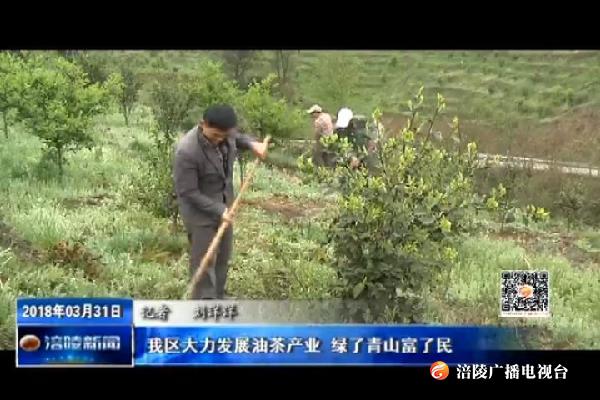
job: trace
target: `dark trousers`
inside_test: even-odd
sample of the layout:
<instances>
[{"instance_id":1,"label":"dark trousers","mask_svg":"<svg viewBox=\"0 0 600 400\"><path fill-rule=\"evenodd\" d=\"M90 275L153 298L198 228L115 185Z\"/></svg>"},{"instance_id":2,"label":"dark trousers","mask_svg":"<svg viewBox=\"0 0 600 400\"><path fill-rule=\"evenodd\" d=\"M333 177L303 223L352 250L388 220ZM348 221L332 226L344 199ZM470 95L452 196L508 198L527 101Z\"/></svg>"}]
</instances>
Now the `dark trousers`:
<instances>
[{"instance_id":1,"label":"dark trousers","mask_svg":"<svg viewBox=\"0 0 600 400\"><path fill-rule=\"evenodd\" d=\"M333 152L327 151L325 147L319 142L316 142L313 148L313 164L317 166L334 167L335 165L335 155Z\"/></svg>"},{"instance_id":2,"label":"dark trousers","mask_svg":"<svg viewBox=\"0 0 600 400\"><path fill-rule=\"evenodd\" d=\"M207 270L201 279L192 290L192 299L222 299L225 294L225 288L229 263L231 257L233 244L233 230L231 225L225 232L222 238L216 254ZM207 251L209 246L216 234L218 227L204 226L188 227L188 238L190 245L190 263L189 267L190 279L199 267L200 263Z\"/></svg>"}]
</instances>

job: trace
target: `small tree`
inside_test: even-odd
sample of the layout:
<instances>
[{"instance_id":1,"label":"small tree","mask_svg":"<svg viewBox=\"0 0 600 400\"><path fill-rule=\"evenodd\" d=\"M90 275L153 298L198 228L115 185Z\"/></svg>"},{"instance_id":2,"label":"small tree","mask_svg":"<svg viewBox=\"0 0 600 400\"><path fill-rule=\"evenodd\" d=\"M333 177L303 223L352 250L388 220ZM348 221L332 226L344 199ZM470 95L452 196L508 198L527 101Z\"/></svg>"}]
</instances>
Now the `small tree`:
<instances>
[{"instance_id":1,"label":"small tree","mask_svg":"<svg viewBox=\"0 0 600 400\"><path fill-rule=\"evenodd\" d=\"M501 222L500 232L504 231L505 223L510 223L515 221L517 208L515 200L508 196L507 188L500 182L497 187L493 188L490 194L486 199L485 204L488 210L496 214L497 218Z\"/></svg>"},{"instance_id":2,"label":"small tree","mask_svg":"<svg viewBox=\"0 0 600 400\"><path fill-rule=\"evenodd\" d=\"M100 84L105 82L111 74L111 68L107 53L96 51L80 51L74 52L72 51L67 54L70 61L74 62L80 66L87 76L88 82L92 84L96 83Z\"/></svg>"},{"instance_id":3,"label":"small tree","mask_svg":"<svg viewBox=\"0 0 600 400\"><path fill-rule=\"evenodd\" d=\"M568 182L562 186L559 194L559 198L556 204L565 216L567 217L568 229L571 229L573 225L579 216L584 204L585 194L583 185L579 180L574 182Z\"/></svg>"},{"instance_id":4,"label":"small tree","mask_svg":"<svg viewBox=\"0 0 600 400\"><path fill-rule=\"evenodd\" d=\"M105 84L90 84L85 74L81 68L63 58L44 62L34 59L30 60L26 67L26 90L21 91L22 99L19 112L26 127L43 141L47 148L52 153L59 169L59 175L63 177L63 166L65 162L66 152L75 151L83 147L90 148L93 144L93 137L90 129L93 123L93 118L106 110L110 103L111 98L110 93L114 83L114 78L109 79Z\"/></svg>"},{"instance_id":5,"label":"small tree","mask_svg":"<svg viewBox=\"0 0 600 400\"><path fill-rule=\"evenodd\" d=\"M172 137L183 125L185 119L192 106L191 85L189 78L174 74L168 74L154 82L150 90L150 102L149 104L157 124L157 129L165 136Z\"/></svg>"},{"instance_id":6,"label":"small tree","mask_svg":"<svg viewBox=\"0 0 600 400\"><path fill-rule=\"evenodd\" d=\"M273 92L277 85L277 77L272 74L260 82L255 82L250 85L239 102L242 115L247 129L256 134L263 137L269 134L275 139L288 138L299 128L303 125L303 117L300 111L292 109L285 100L274 97ZM244 176L244 161L240 157L240 172L242 181Z\"/></svg>"},{"instance_id":7,"label":"small tree","mask_svg":"<svg viewBox=\"0 0 600 400\"><path fill-rule=\"evenodd\" d=\"M129 196L143 205L157 217L171 218L173 231L177 231L178 210L176 202L172 172L172 165L174 153L174 144L175 138L165 134L159 130L157 122L153 121L150 128L152 139L154 145L144 155L143 160L146 166L144 173L134 184L129 192Z\"/></svg>"},{"instance_id":8,"label":"small tree","mask_svg":"<svg viewBox=\"0 0 600 400\"><path fill-rule=\"evenodd\" d=\"M273 92L277 86L277 77L272 74L260 82L252 83L241 98L240 107L242 114L248 129L262 137L269 134L276 138L289 138L294 131L301 127L303 121L301 112L298 110L294 110L282 99L278 99L274 97Z\"/></svg>"},{"instance_id":9,"label":"small tree","mask_svg":"<svg viewBox=\"0 0 600 400\"><path fill-rule=\"evenodd\" d=\"M220 64L210 61L201 63L195 75L185 75L173 73L163 74L161 78L154 82L150 91L150 105L160 132L167 135L173 135L177 130L197 123L206 107L216 104L235 104L240 94L235 82L227 78Z\"/></svg>"},{"instance_id":10,"label":"small tree","mask_svg":"<svg viewBox=\"0 0 600 400\"><path fill-rule=\"evenodd\" d=\"M276 72L281 91L288 99L292 98L292 88L291 90L292 75L296 67L296 60L298 51L284 50L277 50L272 52L271 59L271 64Z\"/></svg>"},{"instance_id":11,"label":"small tree","mask_svg":"<svg viewBox=\"0 0 600 400\"><path fill-rule=\"evenodd\" d=\"M171 218L173 230L177 229L178 210L175 204L175 194L172 182L172 160L174 143L176 139L177 132L185 126L186 117L192 108L194 86L190 77L183 76L171 73L156 81L155 81L150 90L150 106L154 119L151 129L154 145L146 160L147 166L145 174L135 186L138 200L153 212L156 216Z\"/></svg>"},{"instance_id":12,"label":"small tree","mask_svg":"<svg viewBox=\"0 0 600 400\"><path fill-rule=\"evenodd\" d=\"M235 104L241 94L235 81L229 79L223 70L223 65L219 63L211 61L206 61L201 63L198 69L198 73L193 77L193 90L192 92L194 105L203 109L209 106L217 104Z\"/></svg>"},{"instance_id":13,"label":"small tree","mask_svg":"<svg viewBox=\"0 0 600 400\"><path fill-rule=\"evenodd\" d=\"M250 50L229 50L225 51L222 51L221 56L226 69L229 74L238 85L241 88L245 87L248 83L246 79L248 73L257 60L257 52Z\"/></svg>"},{"instance_id":14,"label":"small tree","mask_svg":"<svg viewBox=\"0 0 600 400\"><path fill-rule=\"evenodd\" d=\"M337 109L342 106L348 105L350 101L356 95L360 77L358 64L355 58L345 57L335 54L326 54L321 57L315 67L313 74L314 78L313 93L326 105L328 109Z\"/></svg>"},{"instance_id":15,"label":"small tree","mask_svg":"<svg viewBox=\"0 0 600 400\"><path fill-rule=\"evenodd\" d=\"M18 82L22 76L23 68L23 63L21 59L3 51L0 55L0 114L2 114L2 126L7 139L9 135L9 124L11 121L11 115L13 111L17 109L20 102L19 87L22 85Z\"/></svg>"},{"instance_id":16,"label":"small tree","mask_svg":"<svg viewBox=\"0 0 600 400\"><path fill-rule=\"evenodd\" d=\"M120 109L125 121L127 127L129 124L129 117L138 99L138 96L142 83L138 78L133 69L127 64L121 64L119 67L119 73L121 77L120 88L118 92L118 97L117 97Z\"/></svg>"}]
</instances>

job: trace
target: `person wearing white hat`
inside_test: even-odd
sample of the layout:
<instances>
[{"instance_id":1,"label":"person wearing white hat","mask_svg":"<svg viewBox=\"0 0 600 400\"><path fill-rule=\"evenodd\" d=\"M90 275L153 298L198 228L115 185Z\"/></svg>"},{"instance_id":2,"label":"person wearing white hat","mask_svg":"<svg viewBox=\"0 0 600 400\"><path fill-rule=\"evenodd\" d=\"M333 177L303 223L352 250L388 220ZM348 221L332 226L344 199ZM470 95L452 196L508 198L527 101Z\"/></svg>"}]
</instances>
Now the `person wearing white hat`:
<instances>
[{"instance_id":1,"label":"person wearing white hat","mask_svg":"<svg viewBox=\"0 0 600 400\"><path fill-rule=\"evenodd\" d=\"M341 129L347 128L354 115L353 114L352 110L346 107L339 109L338 113L336 125L336 128L343 128Z\"/></svg>"},{"instance_id":2,"label":"person wearing white hat","mask_svg":"<svg viewBox=\"0 0 600 400\"><path fill-rule=\"evenodd\" d=\"M317 103L307 110L307 113L311 115L314 121L315 143L313 151L313 159L316 165L324 164L329 165L329 157L326 151L324 150L320 140L324 136L328 136L333 134L334 128L332 119L330 114L326 113Z\"/></svg>"},{"instance_id":3,"label":"person wearing white hat","mask_svg":"<svg viewBox=\"0 0 600 400\"><path fill-rule=\"evenodd\" d=\"M339 138L345 138L352 139L349 137L351 132L350 126L350 122L354 116L352 110L346 107L339 109L335 126L335 132Z\"/></svg>"}]
</instances>

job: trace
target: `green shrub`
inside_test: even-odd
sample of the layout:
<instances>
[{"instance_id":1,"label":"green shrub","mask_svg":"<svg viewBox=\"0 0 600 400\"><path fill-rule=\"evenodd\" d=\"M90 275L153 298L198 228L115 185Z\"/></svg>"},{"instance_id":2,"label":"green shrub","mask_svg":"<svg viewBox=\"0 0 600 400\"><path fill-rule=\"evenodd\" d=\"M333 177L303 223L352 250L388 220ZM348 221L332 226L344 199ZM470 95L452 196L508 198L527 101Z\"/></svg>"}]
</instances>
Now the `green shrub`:
<instances>
[{"instance_id":1,"label":"green shrub","mask_svg":"<svg viewBox=\"0 0 600 400\"><path fill-rule=\"evenodd\" d=\"M564 105L565 103L568 107L572 107L575 103L575 95L573 89L569 88L564 92L563 99L564 97Z\"/></svg>"},{"instance_id":2,"label":"green shrub","mask_svg":"<svg viewBox=\"0 0 600 400\"><path fill-rule=\"evenodd\" d=\"M577 220L584 205L585 198L584 197L584 188L581 182L577 181L569 181L564 184L561 189L556 204L567 218L569 228L573 226L574 222Z\"/></svg>"},{"instance_id":3,"label":"green shrub","mask_svg":"<svg viewBox=\"0 0 600 400\"><path fill-rule=\"evenodd\" d=\"M273 92L277 84L277 76L271 75L260 82L255 82L250 84L246 93L243 94L239 103L241 112L247 129L251 132L263 136L269 134L276 138L287 138L293 135L303 125L303 116L300 111L291 109L283 99L278 99L274 97Z\"/></svg>"},{"instance_id":4,"label":"green shrub","mask_svg":"<svg viewBox=\"0 0 600 400\"><path fill-rule=\"evenodd\" d=\"M111 65L114 61L105 53L96 51L79 51L67 58L81 67L90 83L95 84L93 83L101 84L105 82L110 76Z\"/></svg>"},{"instance_id":5,"label":"green shrub","mask_svg":"<svg viewBox=\"0 0 600 400\"><path fill-rule=\"evenodd\" d=\"M337 214L328 230L334 254L335 266L343 282L342 294L348 298L371 300L388 306L369 310L370 318L381 318L384 314L403 321L418 321L423 307L419 299L427 283L435 279L439 268L449 267L456 256L455 243L458 234L470 230L471 207L477 202L472 181L477 155L475 144L466 145L460 142L458 119L454 118L452 135L459 143L449 151L431 141L433 123L421 122L418 115L423 103L423 87L418 94L408 105L413 115L399 137L380 138L377 151L379 160L378 168L370 171L363 167L353 168L346 160L333 169L313 169L310 162L301 161L301 167L308 172L315 172L318 177L337 187L340 192ZM431 121L446 108L443 96L438 96L438 103ZM342 142L337 149L342 158L351 156L343 151L348 147Z\"/></svg>"},{"instance_id":6,"label":"green shrub","mask_svg":"<svg viewBox=\"0 0 600 400\"><path fill-rule=\"evenodd\" d=\"M94 121L94 117L106 111L112 99L112 94L116 85L114 75L103 84L90 84L83 70L78 66L62 58L47 60L36 58L29 61L25 67L22 85L20 90L21 98L19 105L19 115L30 132L39 137L55 157L56 164L62 177L67 152L92 147L94 140L91 131Z\"/></svg>"},{"instance_id":7,"label":"green shrub","mask_svg":"<svg viewBox=\"0 0 600 400\"><path fill-rule=\"evenodd\" d=\"M188 113L192 107L192 90L193 85L188 77L170 73L155 81L150 88L150 98L149 105L157 125L157 129L164 135L172 140L174 135L184 127L184 120Z\"/></svg>"},{"instance_id":8,"label":"green shrub","mask_svg":"<svg viewBox=\"0 0 600 400\"><path fill-rule=\"evenodd\" d=\"M21 59L6 52L0 52L0 114L2 114L2 126L6 138L9 138L9 126L13 121L16 109L18 109L20 102L19 88L22 84L20 81L22 78L23 63Z\"/></svg>"},{"instance_id":9,"label":"green shrub","mask_svg":"<svg viewBox=\"0 0 600 400\"><path fill-rule=\"evenodd\" d=\"M220 104L227 104L236 105L241 95L241 93L236 83L227 77L220 63L212 61L204 61L199 65L197 70L191 78L191 85L189 88L190 103L191 105L183 121L184 126L190 128L198 123L205 109L211 105Z\"/></svg>"},{"instance_id":10,"label":"green shrub","mask_svg":"<svg viewBox=\"0 0 600 400\"><path fill-rule=\"evenodd\" d=\"M141 204L155 215L159 217L172 218L174 223L177 224L178 209L175 201L174 186L172 175L172 164L174 153L174 144L175 138L171 136L163 134L156 123L151 127L151 132L153 139L153 144L145 155L143 159L145 166L143 174L135 180L127 192L126 197Z\"/></svg>"},{"instance_id":11,"label":"green shrub","mask_svg":"<svg viewBox=\"0 0 600 400\"><path fill-rule=\"evenodd\" d=\"M141 89L142 84L137 75L129 64L121 63L118 68L120 76L119 85L117 93L117 98L121 112L124 118L126 125L129 126L129 118L138 99L139 90Z\"/></svg>"}]
</instances>

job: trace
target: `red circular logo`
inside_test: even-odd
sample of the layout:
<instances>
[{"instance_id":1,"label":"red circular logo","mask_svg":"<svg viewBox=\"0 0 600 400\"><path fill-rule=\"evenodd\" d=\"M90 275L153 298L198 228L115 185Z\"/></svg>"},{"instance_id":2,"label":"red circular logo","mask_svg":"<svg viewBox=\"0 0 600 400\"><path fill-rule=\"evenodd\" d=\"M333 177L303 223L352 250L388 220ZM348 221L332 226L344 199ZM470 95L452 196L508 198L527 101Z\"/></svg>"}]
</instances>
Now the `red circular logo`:
<instances>
[{"instance_id":1,"label":"red circular logo","mask_svg":"<svg viewBox=\"0 0 600 400\"><path fill-rule=\"evenodd\" d=\"M443 380L447 378L449 374L449 368L447 364L441 361L437 361L432 364L430 368L430 372L432 377L437 380Z\"/></svg>"}]
</instances>

